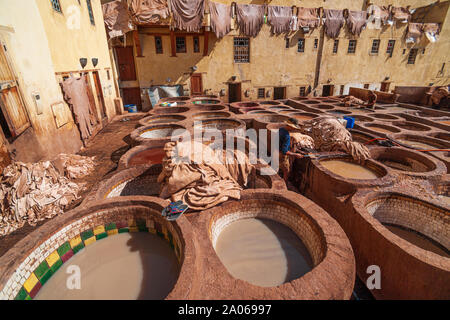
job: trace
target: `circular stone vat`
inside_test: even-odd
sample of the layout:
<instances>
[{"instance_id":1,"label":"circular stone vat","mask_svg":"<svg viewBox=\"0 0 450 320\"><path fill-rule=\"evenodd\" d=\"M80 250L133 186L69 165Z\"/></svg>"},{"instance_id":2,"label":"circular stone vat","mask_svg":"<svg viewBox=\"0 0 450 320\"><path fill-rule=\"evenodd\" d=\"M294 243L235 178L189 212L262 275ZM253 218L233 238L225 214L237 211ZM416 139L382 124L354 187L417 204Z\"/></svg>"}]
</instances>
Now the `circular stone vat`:
<instances>
[{"instance_id":1,"label":"circular stone vat","mask_svg":"<svg viewBox=\"0 0 450 320\"><path fill-rule=\"evenodd\" d=\"M330 110L334 108L334 106L325 104L318 104L318 105L313 107L323 110Z\"/></svg>"},{"instance_id":2,"label":"circular stone vat","mask_svg":"<svg viewBox=\"0 0 450 320\"><path fill-rule=\"evenodd\" d=\"M203 130L215 130L224 131L230 129L235 129L233 130L241 129L245 128L245 123L242 122L236 119L229 119L220 118L216 119L212 119L201 121L200 125L195 126L194 124L194 129L196 129L200 128Z\"/></svg>"},{"instance_id":3,"label":"circular stone vat","mask_svg":"<svg viewBox=\"0 0 450 320\"><path fill-rule=\"evenodd\" d=\"M284 110L289 110L293 111L292 110L290 107L284 106L273 106L275 107L270 107L267 109L278 112Z\"/></svg>"},{"instance_id":4,"label":"circular stone vat","mask_svg":"<svg viewBox=\"0 0 450 320\"><path fill-rule=\"evenodd\" d=\"M214 94L210 95L206 95L196 96L192 97L192 100L196 100L207 99L216 99L220 98L216 95L212 95Z\"/></svg>"},{"instance_id":5,"label":"circular stone vat","mask_svg":"<svg viewBox=\"0 0 450 320\"><path fill-rule=\"evenodd\" d=\"M189 108L185 107L158 107L154 109L153 108L152 113L156 115L165 114L172 114L183 113L189 111Z\"/></svg>"},{"instance_id":6,"label":"circular stone vat","mask_svg":"<svg viewBox=\"0 0 450 320\"><path fill-rule=\"evenodd\" d=\"M445 141L425 136L414 135L408 134L400 134L398 135L394 135L393 138L396 142L405 147L420 150L443 149L450 149L450 143Z\"/></svg>"},{"instance_id":7,"label":"circular stone vat","mask_svg":"<svg viewBox=\"0 0 450 320\"><path fill-rule=\"evenodd\" d=\"M326 99L324 100L322 100L322 102L327 103L336 104L334 103L338 103L340 102L336 100Z\"/></svg>"},{"instance_id":8,"label":"circular stone vat","mask_svg":"<svg viewBox=\"0 0 450 320\"><path fill-rule=\"evenodd\" d=\"M391 124L403 129L411 131L429 131L432 129L426 126L415 122L403 121L395 121L391 123Z\"/></svg>"},{"instance_id":9,"label":"circular stone vat","mask_svg":"<svg viewBox=\"0 0 450 320\"><path fill-rule=\"evenodd\" d=\"M186 116L176 115L162 115L160 116L152 116L146 117L140 120L139 123L140 125L145 126L155 124L160 124L165 123L163 124L178 122L186 120Z\"/></svg>"},{"instance_id":10,"label":"circular stone vat","mask_svg":"<svg viewBox=\"0 0 450 320\"><path fill-rule=\"evenodd\" d=\"M283 109L277 112L280 114L287 115L288 115L293 113L293 109L289 108L290 109Z\"/></svg>"},{"instance_id":11,"label":"circular stone vat","mask_svg":"<svg viewBox=\"0 0 450 320\"><path fill-rule=\"evenodd\" d=\"M356 115L352 114L351 117L355 118L356 121L361 122L370 122L374 121L374 119L370 117L362 115Z\"/></svg>"},{"instance_id":12,"label":"circular stone vat","mask_svg":"<svg viewBox=\"0 0 450 320\"><path fill-rule=\"evenodd\" d=\"M190 282L181 281L190 273L186 269L193 268L194 251L191 238L187 239L183 235L190 232L190 226L183 216L175 222L169 223L159 213L169 202L157 198L149 197L145 199L137 197L129 197L125 199L113 199L96 202L86 207L80 207L55 218L28 235L13 247L0 260L4 268L0 277L0 294L7 299L19 299L94 300L176 299L185 296L190 292ZM78 266L82 284L80 289L72 290L67 287L67 271L74 265ZM11 286L4 286L14 279L17 284L11 291ZM17 273L25 276L16 278ZM179 281L183 282L180 287Z\"/></svg>"},{"instance_id":13,"label":"circular stone vat","mask_svg":"<svg viewBox=\"0 0 450 320\"><path fill-rule=\"evenodd\" d=\"M226 109L226 107L222 105L197 105L190 107L190 110L197 111L221 111Z\"/></svg>"},{"instance_id":14,"label":"circular stone vat","mask_svg":"<svg viewBox=\"0 0 450 320\"><path fill-rule=\"evenodd\" d=\"M192 119L195 121L196 120L198 121L211 119L218 118L227 118L231 116L231 114L227 112L202 112L192 115Z\"/></svg>"},{"instance_id":15,"label":"circular stone vat","mask_svg":"<svg viewBox=\"0 0 450 320\"><path fill-rule=\"evenodd\" d=\"M378 119L387 120L398 120L399 118L399 117L387 114L380 114L374 113L376 114L372 114L371 117Z\"/></svg>"},{"instance_id":16,"label":"circular stone vat","mask_svg":"<svg viewBox=\"0 0 450 320\"><path fill-rule=\"evenodd\" d=\"M157 141L162 143L170 141L174 135L181 136L183 132L186 132L186 129L182 126L174 124L160 124L158 125L153 125L141 127L135 130L131 134L131 138L133 143L137 144L153 142Z\"/></svg>"},{"instance_id":17,"label":"circular stone vat","mask_svg":"<svg viewBox=\"0 0 450 320\"><path fill-rule=\"evenodd\" d=\"M275 112L266 110L253 110L246 113L251 114L265 114L269 115L272 114L276 114Z\"/></svg>"},{"instance_id":18,"label":"circular stone vat","mask_svg":"<svg viewBox=\"0 0 450 320\"><path fill-rule=\"evenodd\" d=\"M165 156L164 143L154 143L156 144L143 145L137 146L129 150L119 159L118 171L126 168L145 165L146 166L158 164L161 164L163 159Z\"/></svg>"},{"instance_id":19,"label":"circular stone vat","mask_svg":"<svg viewBox=\"0 0 450 320\"><path fill-rule=\"evenodd\" d=\"M371 123L364 123L363 126L364 127L370 130L374 131L378 133L385 134L400 133L401 131L400 129L395 127L381 124Z\"/></svg>"},{"instance_id":20,"label":"circular stone vat","mask_svg":"<svg viewBox=\"0 0 450 320\"><path fill-rule=\"evenodd\" d=\"M346 158L339 159L328 159L320 160L320 165L328 171L336 175L346 179L359 180L370 180L377 179L385 175L387 173L382 168L374 166L371 162L367 162L363 165L355 163L353 160Z\"/></svg>"},{"instance_id":21,"label":"circular stone vat","mask_svg":"<svg viewBox=\"0 0 450 320\"><path fill-rule=\"evenodd\" d=\"M392 147L388 148L380 147L372 147L370 151L372 159L382 163L387 166L393 169L410 175L427 177L444 175L447 171L447 170L444 164L423 153L403 149L403 148Z\"/></svg>"},{"instance_id":22,"label":"circular stone vat","mask_svg":"<svg viewBox=\"0 0 450 320\"><path fill-rule=\"evenodd\" d=\"M272 192L247 190L243 192L241 200L224 203L220 207L205 211L212 217L206 222L213 249L224 266L215 272L225 273L221 270L225 267L234 280L223 279L228 285L221 287L223 295L229 295L227 291L236 288L236 284L230 285L229 281L244 280L238 282L239 298L244 299L252 296L256 299L263 296L267 299L278 299L282 296L289 299L307 299L311 293L321 300L324 294L335 299L344 299L351 291L347 278L355 272L351 269L354 259L348 242L341 228L324 211L302 196L289 191ZM325 275L324 271L343 275L332 280ZM331 245L329 241L332 234L338 236L332 240L338 242ZM341 249L344 256L339 255L337 247ZM284 290L288 290L290 294L284 295ZM325 220L318 219L322 214ZM308 204L307 211L302 208ZM337 258L340 262L331 262ZM340 283L335 283L337 278Z\"/></svg>"},{"instance_id":23,"label":"circular stone vat","mask_svg":"<svg viewBox=\"0 0 450 320\"><path fill-rule=\"evenodd\" d=\"M352 136L352 140L359 143L366 144L370 142L372 144L376 144L377 142L373 140L376 139L376 136L370 134L365 132L353 129L349 131L350 132Z\"/></svg>"},{"instance_id":24,"label":"circular stone vat","mask_svg":"<svg viewBox=\"0 0 450 320\"><path fill-rule=\"evenodd\" d=\"M259 101L258 103L261 105L280 105L281 103L277 101Z\"/></svg>"},{"instance_id":25,"label":"circular stone vat","mask_svg":"<svg viewBox=\"0 0 450 320\"><path fill-rule=\"evenodd\" d=\"M172 97L164 98L160 99L159 104L166 102L172 103L175 102L179 103L180 102L185 102L191 99L189 96L180 96L178 97Z\"/></svg>"},{"instance_id":26,"label":"circular stone vat","mask_svg":"<svg viewBox=\"0 0 450 320\"><path fill-rule=\"evenodd\" d=\"M352 113L349 111L339 109L335 109L335 110L328 111L328 113L340 115L348 115Z\"/></svg>"},{"instance_id":27,"label":"circular stone vat","mask_svg":"<svg viewBox=\"0 0 450 320\"><path fill-rule=\"evenodd\" d=\"M440 132L435 132L437 133L433 133L429 134L429 136L439 139L449 141L450 143L450 133Z\"/></svg>"},{"instance_id":28,"label":"circular stone vat","mask_svg":"<svg viewBox=\"0 0 450 320\"><path fill-rule=\"evenodd\" d=\"M265 123L280 123L285 121L289 119L289 117L281 115L276 115L269 115L257 116L256 119L257 121Z\"/></svg>"},{"instance_id":29,"label":"circular stone vat","mask_svg":"<svg viewBox=\"0 0 450 320\"><path fill-rule=\"evenodd\" d=\"M297 112L293 112L288 114L289 116L294 118L300 121L306 121L319 117L319 115L313 113Z\"/></svg>"},{"instance_id":30,"label":"circular stone vat","mask_svg":"<svg viewBox=\"0 0 450 320\"><path fill-rule=\"evenodd\" d=\"M307 104L320 104L321 102L322 101L314 100L305 100L301 101L302 103Z\"/></svg>"},{"instance_id":31,"label":"circular stone vat","mask_svg":"<svg viewBox=\"0 0 450 320\"><path fill-rule=\"evenodd\" d=\"M219 104L222 102L218 99L194 99L193 101L192 99L192 104L197 105L202 105Z\"/></svg>"}]
</instances>

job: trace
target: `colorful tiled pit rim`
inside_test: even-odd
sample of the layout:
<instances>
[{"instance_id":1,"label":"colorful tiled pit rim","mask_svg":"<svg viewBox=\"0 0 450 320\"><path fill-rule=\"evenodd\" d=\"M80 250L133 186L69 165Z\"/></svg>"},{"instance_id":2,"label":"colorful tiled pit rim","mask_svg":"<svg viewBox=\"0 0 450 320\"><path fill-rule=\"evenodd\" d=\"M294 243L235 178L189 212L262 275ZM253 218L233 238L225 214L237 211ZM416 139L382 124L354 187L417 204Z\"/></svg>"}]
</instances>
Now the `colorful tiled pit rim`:
<instances>
[{"instance_id":1,"label":"colorful tiled pit rim","mask_svg":"<svg viewBox=\"0 0 450 320\"><path fill-rule=\"evenodd\" d=\"M130 219L126 222L122 221L98 226L94 228L87 230L67 241L58 248L43 261L39 265L31 274L20 289L18 293L15 297L15 300L32 300L37 294L42 287L59 268L72 257L81 250L99 240L122 233L148 232L154 234L166 240L174 251L179 262L181 262L181 250L170 231L158 222L152 220L134 219Z\"/></svg>"}]
</instances>

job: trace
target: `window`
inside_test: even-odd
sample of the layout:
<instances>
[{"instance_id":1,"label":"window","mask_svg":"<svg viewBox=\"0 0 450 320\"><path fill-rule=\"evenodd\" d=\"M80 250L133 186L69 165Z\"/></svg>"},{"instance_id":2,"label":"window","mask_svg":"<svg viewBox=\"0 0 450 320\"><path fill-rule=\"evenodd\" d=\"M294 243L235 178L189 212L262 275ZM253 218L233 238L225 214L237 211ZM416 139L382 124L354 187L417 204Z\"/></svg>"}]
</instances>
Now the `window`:
<instances>
[{"instance_id":1,"label":"window","mask_svg":"<svg viewBox=\"0 0 450 320\"><path fill-rule=\"evenodd\" d=\"M160 36L155 36L155 46L156 54L163 54L163 50L162 37Z\"/></svg>"},{"instance_id":2,"label":"window","mask_svg":"<svg viewBox=\"0 0 450 320\"><path fill-rule=\"evenodd\" d=\"M303 97L306 96L306 87L300 87L299 90L299 96Z\"/></svg>"},{"instance_id":3,"label":"window","mask_svg":"<svg viewBox=\"0 0 450 320\"><path fill-rule=\"evenodd\" d=\"M333 49L333 53L336 54L338 52L339 40L334 40Z\"/></svg>"},{"instance_id":4,"label":"window","mask_svg":"<svg viewBox=\"0 0 450 320\"><path fill-rule=\"evenodd\" d=\"M110 73L110 71L109 70L105 70L107 71L107 79L110 80L111 80Z\"/></svg>"},{"instance_id":5,"label":"window","mask_svg":"<svg viewBox=\"0 0 450 320\"><path fill-rule=\"evenodd\" d=\"M289 49L290 45L290 39L289 38L285 38L285 48L288 49Z\"/></svg>"},{"instance_id":6,"label":"window","mask_svg":"<svg viewBox=\"0 0 450 320\"><path fill-rule=\"evenodd\" d=\"M250 61L250 53L249 42L249 38L239 37L235 37L234 40L234 62L237 63L249 63Z\"/></svg>"},{"instance_id":7,"label":"window","mask_svg":"<svg viewBox=\"0 0 450 320\"><path fill-rule=\"evenodd\" d=\"M374 39L372 43L371 54L378 54L379 51L380 41L379 39Z\"/></svg>"},{"instance_id":8,"label":"window","mask_svg":"<svg viewBox=\"0 0 450 320\"><path fill-rule=\"evenodd\" d=\"M200 44L199 37L195 36L194 35L193 40L194 53L196 53L200 52Z\"/></svg>"},{"instance_id":9,"label":"window","mask_svg":"<svg viewBox=\"0 0 450 320\"><path fill-rule=\"evenodd\" d=\"M409 53L408 58L407 64L415 64L416 57L417 55L418 49L411 49Z\"/></svg>"},{"instance_id":10,"label":"window","mask_svg":"<svg viewBox=\"0 0 450 320\"><path fill-rule=\"evenodd\" d=\"M62 13L61 7L59 1L60 0L51 0L51 4L53 9L58 12Z\"/></svg>"},{"instance_id":11,"label":"window","mask_svg":"<svg viewBox=\"0 0 450 320\"><path fill-rule=\"evenodd\" d=\"M343 95L345 86L343 85L341 85L340 88L340 95Z\"/></svg>"},{"instance_id":12,"label":"window","mask_svg":"<svg viewBox=\"0 0 450 320\"><path fill-rule=\"evenodd\" d=\"M364 84L364 89L369 89L369 84Z\"/></svg>"},{"instance_id":13,"label":"window","mask_svg":"<svg viewBox=\"0 0 450 320\"><path fill-rule=\"evenodd\" d=\"M403 49L403 54L407 53L406 52L406 49Z\"/></svg>"},{"instance_id":14,"label":"window","mask_svg":"<svg viewBox=\"0 0 450 320\"><path fill-rule=\"evenodd\" d=\"M186 53L186 41L185 37L176 37L176 53Z\"/></svg>"},{"instance_id":15,"label":"window","mask_svg":"<svg viewBox=\"0 0 450 320\"><path fill-rule=\"evenodd\" d=\"M394 49L395 44L395 40L389 40L388 43L386 53L391 55L391 57Z\"/></svg>"},{"instance_id":16,"label":"window","mask_svg":"<svg viewBox=\"0 0 450 320\"><path fill-rule=\"evenodd\" d=\"M318 40L316 37L314 40L314 49L317 49L318 47Z\"/></svg>"},{"instance_id":17,"label":"window","mask_svg":"<svg viewBox=\"0 0 450 320\"><path fill-rule=\"evenodd\" d=\"M258 93L257 95L258 99L266 98L265 97L265 88L258 88Z\"/></svg>"},{"instance_id":18,"label":"window","mask_svg":"<svg viewBox=\"0 0 450 320\"><path fill-rule=\"evenodd\" d=\"M300 52L304 52L305 44L305 39L303 38L299 38L298 41L298 50L296 51Z\"/></svg>"},{"instance_id":19,"label":"window","mask_svg":"<svg viewBox=\"0 0 450 320\"><path fill-rule=\"evenodd\" d=\"M91 24L94 25L95 25L95 22L93 13L91 0L86 0L87 4L88 11Z\"/></svg>"},{"instance_id":20,"label":"window","mask_svg":"<svg viewBox=\"0 0 450 320\"><path fill-rule=\"evenodd\" d=\"M349 40L348 51L348 53L354 53L356 52L356 48L357 40Z\"/></svg>"},{"instance_id":21,"label":"window","mask_svg":"<svg viewBox=\"0 0 450 320\"><path fill-rule=\"evenodd\" d=\"M422 54L425 54L425 48L422 49Z\"/></svg>"}]
</instances>

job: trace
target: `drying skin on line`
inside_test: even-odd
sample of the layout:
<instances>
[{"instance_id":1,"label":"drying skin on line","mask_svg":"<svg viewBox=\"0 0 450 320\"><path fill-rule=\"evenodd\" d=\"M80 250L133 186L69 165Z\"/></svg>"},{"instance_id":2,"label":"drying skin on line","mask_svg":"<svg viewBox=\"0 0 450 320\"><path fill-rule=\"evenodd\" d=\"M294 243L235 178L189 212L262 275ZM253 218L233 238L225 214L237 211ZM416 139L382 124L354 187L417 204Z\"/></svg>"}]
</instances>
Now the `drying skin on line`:
<instances>
[{"instance_id":1,"label":"drying skin on line","mask_svg":"<svg viewBox=\"0 0 450 320\"><path fill-rule=\"evenodd\" d=\"M409 42L417 43L421 39L422 35L422 31L423 25L422 23L409 23L408 25L408 29L406 35L406 41Z\"/></svg>"},{"instance_id":2,"label":"drying skin on line","mask_svg":"<svg viewBox=\"0 0 450 320\"><path fill-rule=\"evenodd\" d=\"M328 37L332 38L336 38L339 36L341 28L343 27L345 21L343 13L343 10L324 9L324 13L325 17L324 22L325 33Z\"/></svg>"},{"instance_id":3,"label":"drying skin on line","mask_svg":"<svg viewBox=\"0 0 450 320\"><path fill-rule=\"evenodd\" d=\"M237 4L236 7L237 23L240 33L245 36L252 37L256 37L260 31L264 23L265 5L241 4Z\"/></svg>"},{"instance_id":4,"label":"drying skin on line","mask_svg":"<svg viewBox=\"0 0 450 320\"><path fill-rule=\"evenodd\" d=\"M222 38L231 31L231 19L232 11L231 6L219 3L211 2L210 0L209 4L209 8L211 20L211 29L215 34L218 39Z\"/></svg>"},{"instance_id":5,"label":"drying skin on line","mask_svg":"<svg viewBox=\"0 0 450 320\"><path fill-rule=\"evenodd\" d=\"M359 36L362 30L366 27L367 21L367 12L365 11L349 11L348 14L346 21L349 32L354 35Z\"/></svg>"},{"instance_id":6,"label":"drying skin on line","mask_svg":"<svg viewBox=\"0 0 450 320\"><path fill-rule=\"evenodd\" d=\"M394 19L400 22L405 22L405 23L410 20L411 15L408 9L407 8L399 7L392 7L392 9L391 10L393 19Z\"/></svg>"},{"instance_id":7,"label":"drying skin on line","mask_svg":"<svg viewBox=\"0 0 450 320\"><path fill-rule=\"evenodd\" d=\"M112 38L122 36L128 32L134 30L130 27L131 25L131 19L127 5L123 2L118 0L102 5L102 8L104 20L108 33L109 38Z\"/></svg>"},{"instance_id":8,"label":"drying skin on line","mask_svg":"<svg viewBox=\"0 0 450 320\"><path fill-rule=\"evenodd\" d=\"M298 27L302 28L304 27L315 28L320 26L320 22L319 9L317 8L307 8L299 7L298 10L297 17L298 23Z\"/></svg>"},{"instance_id":9,"label":"drying skin on line","mask_svg":"<svg viewBox=\"0 0 450 320\"><path fill-rule=\"evenodd\" d=\"M169 10L167 0L128 0L128 5L129 5L132 17L137 23L157 23L159 20L169 18Z\"/></svg>"},{"instance_id":10,"label":"drying skin on line","mask_svg":"<svg viewBox=\"0 0 450 320\"><path fill-rule=\"evenodd\" d=\"M173 21L173 27L182 30L189 32L197 32L201 29L204 15L205 4L205 0L169 0L170 9L172 13Z\"/></svg>"},{"instance_id":11,"label":"drying skin on line","mask_svg":"<svg viewBox=\"0 0 450 320\"><path fill-rule=\"evenodd\" d=\"M290 32L291 28L292 14L292 8L284 6L268 6L268 22L271 26L271 34L281 34Z\"/></svg>"},{"instance_id":12,"label":"drying skin on line","mask_svg":"<svg viewBox=\"0 0 450 320\"><path fill-rule=\"evenodd\" d=\"M439 24L435 23L424 23L422 29L425 35L430 42L434 42L438 40L439 38Z\"/></svg>"},{"instance_id":13,"label":"drying skin on line","mask_svg":"<svg viewBox=\"0 0 450 320\"><path fill-rule=\"evenodd\" d=\"M64 93L64 97L66 101L71 107L76 122L80 130L82 139L86 140L92 135L93 131L93 126L95 123L93 116L89 97L86 82L86 75L82 75L79 79L76 79L71 73L70 77L62 82L62 88Z\"/></svg>"},{"instance_id":14,"label":"drying skin on line","mask_svg":"<svg viewBox=\"0 0 450 320\"><path fill-rule=\"evenodd\" d=\"M162 162L163 169L157 180L162 186L162 191L160 195L163 198L169 198L173 201L182 201L194 210L203 210L213 207L230 199L240 199L240 194L243 188L247 184L248 176L252 169L247 156L243 153L237 150L231 155L233 161L225 161L224 155L227 151L222 151L217 153L209 147L199 142L191 141L184 142L170 142L166 144L164 148L166 155Z\"/></svg>"}]
</instances>

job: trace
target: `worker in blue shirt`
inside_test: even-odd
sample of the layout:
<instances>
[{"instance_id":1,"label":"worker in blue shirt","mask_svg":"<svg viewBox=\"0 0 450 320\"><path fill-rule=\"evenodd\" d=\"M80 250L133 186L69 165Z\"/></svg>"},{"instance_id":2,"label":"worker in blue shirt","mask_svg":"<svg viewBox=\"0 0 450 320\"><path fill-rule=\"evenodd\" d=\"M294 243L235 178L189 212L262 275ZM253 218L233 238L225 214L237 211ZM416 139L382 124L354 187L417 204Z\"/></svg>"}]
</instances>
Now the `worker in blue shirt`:
<instances>
[{"instance_id":1,"label":"worker in blue shirt","mask_svg":"<svg viewBox=\"0 0 450 320\"><path fill-rule=\"evenodd\" d=\"M291 137L289 131L285 127L281 127L279 130L279 165L283 175L283 178L287 184L291 167L290 162L290 157L301 158L305 157L301 154L297 153L291 151Z\"/></svg>"}]
</instances>

